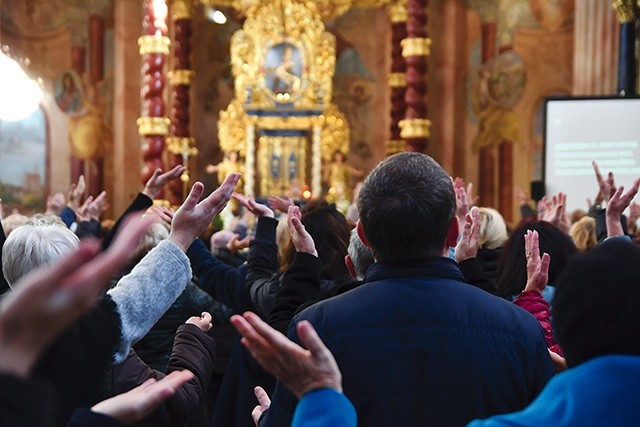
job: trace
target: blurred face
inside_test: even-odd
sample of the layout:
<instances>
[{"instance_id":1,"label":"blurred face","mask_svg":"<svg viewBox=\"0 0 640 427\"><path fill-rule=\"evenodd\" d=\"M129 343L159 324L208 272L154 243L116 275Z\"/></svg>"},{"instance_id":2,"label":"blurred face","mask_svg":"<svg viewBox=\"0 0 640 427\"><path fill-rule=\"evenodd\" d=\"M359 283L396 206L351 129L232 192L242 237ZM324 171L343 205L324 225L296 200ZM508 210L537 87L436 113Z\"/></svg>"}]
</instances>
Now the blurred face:
<instances>
[{"instance_id":1,"label":"blurred face","mask_svg":"<svg viewBox=\"0 0 640 427\"><path fill-rule=\"evenodd\" d=\"M73 80L70 75L66 74L63 78L63 87L65 90L69 90L73 88L74 88L74 84Z\"/></svg>"}]
</instances>

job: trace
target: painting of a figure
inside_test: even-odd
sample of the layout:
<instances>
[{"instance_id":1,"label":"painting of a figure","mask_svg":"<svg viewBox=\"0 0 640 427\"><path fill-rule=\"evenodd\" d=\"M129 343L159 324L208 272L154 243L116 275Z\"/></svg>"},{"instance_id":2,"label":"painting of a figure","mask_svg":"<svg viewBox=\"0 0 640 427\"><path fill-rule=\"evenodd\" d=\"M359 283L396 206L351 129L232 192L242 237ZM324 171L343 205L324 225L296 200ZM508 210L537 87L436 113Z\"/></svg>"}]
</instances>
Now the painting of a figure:
<instances>
[{"instance_id":1,"label":"painting of a figure","mask_svg":"<svg viewBox=\"0 0 640 427\"><path fill-rule=\"evenodd\" d=\"M267 88L276 95L281 94L286 94L293 95L300 91L302 84L303 60L300 50L294 45L290 43L281 43L275 45L269 49L266 56L265 69L265 83Z\"/></svg>"},{"instance_id":2,"label":"painting of a figure","mask_svg":"<svg viewBox=\"0 0 640 427\"><path fill-rule=\"evenodd\" d=\"M83 106L83 102L82 85L80 77L74 71L64 71L56 80L54 88L56 103L61 110L68 114L76 114L82 112Z\"/></svg>"},{"instance_id":3,"label":"painting of a figure","mask_svg":"<svg viewBox=\"0 0 640 427\"><path fill-rule=\"evenodd\" d=\"M16 210L23 212L44 211L46 193L47 159L47 130L46 117L42 109L37 109L32 115L25 119L18 121L0 121L0 196L6 213Z\"/></svg>"}]
</instances>

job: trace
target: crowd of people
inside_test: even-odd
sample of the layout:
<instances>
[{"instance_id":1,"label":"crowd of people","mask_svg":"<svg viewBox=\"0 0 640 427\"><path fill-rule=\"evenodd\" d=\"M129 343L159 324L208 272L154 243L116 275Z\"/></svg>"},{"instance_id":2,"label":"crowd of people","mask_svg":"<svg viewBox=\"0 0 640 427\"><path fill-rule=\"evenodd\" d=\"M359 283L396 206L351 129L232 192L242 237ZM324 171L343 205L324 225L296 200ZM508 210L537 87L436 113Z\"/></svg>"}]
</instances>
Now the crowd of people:
<instances>
[{"instance_id":1,"label":"crowd of people","mask_svg":"<svg viewBox=\"0 0 640 427\"><path fill-rule=\"evenodd\" d=\"M181 165L167 172L157 170L118 220L106 221L107 193L86 196L82 178L68 193L50 196L46 211L28 217L12 212L0 221L1 264L0 337L0 426L333 426L445 426L634 425L640 417L640 393L636 386L640 365L640 250L633 240L640 208L633 200L640 186L640 178L627 190L617 186L612 172L604 177L594 161L596 200L585 212L566 212L566 193L545 197L534 206L524 196L521 221L510 228L499 212L472 196L472 185L450 177L434 159L420 153L399 153L384 160L365 177L346 216L325 200L313 200L299 207L291 198L274 197L264 204L234 191L242 175L233 171L209 196L197 182L176 211L153 202L163 187L185 171ZM225 227L218 220L224 208L234 211Z\"/></svg>"}]
</instances>

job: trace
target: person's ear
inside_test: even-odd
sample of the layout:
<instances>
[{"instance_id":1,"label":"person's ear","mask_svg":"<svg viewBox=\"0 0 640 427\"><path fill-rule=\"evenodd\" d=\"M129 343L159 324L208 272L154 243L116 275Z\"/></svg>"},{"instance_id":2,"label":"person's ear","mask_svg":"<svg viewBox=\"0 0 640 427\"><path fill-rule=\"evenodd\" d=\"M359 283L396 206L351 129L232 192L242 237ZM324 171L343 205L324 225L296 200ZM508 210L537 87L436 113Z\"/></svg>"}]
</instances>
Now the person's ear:
<instances>
[{"instance_id":1,"label":"person's ear","mask_svg":"<svg viewBox=\"0 0 640 427\"><path fill-rule=\"evenodd\" d=\"M451 220L447 234L446 245L449 247L454 247L457 245L459 233L459 224L458 219L455 215Z\"/></svg>"},{"instance_id":2,"label":"person's ear","mask_svg":"<svg viewBox=\"0 0 640 427\"><path fill-rule=\"evenodd\" d=\"M346 266L351 276L356 279L358 278L355 268L355 266L350 256L347 254L344 259L345 263Z\"/></svg>"},{"instance_id":3,"label":"person's ear","mask_svg":"<svg viewBox=\"0 0 640 427\"><path fill-rule=\"evenodd\" d=\"M371 248L370 244L367 239L360 221L358 221L356 227L357 233L359 237L362 242L367 248Z\"/></svg>"}]
</instances>

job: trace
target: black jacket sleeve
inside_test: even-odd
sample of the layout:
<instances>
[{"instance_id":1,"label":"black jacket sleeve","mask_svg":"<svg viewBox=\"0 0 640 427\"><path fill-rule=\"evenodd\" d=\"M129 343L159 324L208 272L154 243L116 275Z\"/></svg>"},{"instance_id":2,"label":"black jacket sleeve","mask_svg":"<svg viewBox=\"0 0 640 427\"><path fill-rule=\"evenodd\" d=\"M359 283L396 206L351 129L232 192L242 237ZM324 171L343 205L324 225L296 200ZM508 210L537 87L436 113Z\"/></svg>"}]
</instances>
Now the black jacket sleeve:
<instances>
[{"instance_id":1,"label":"black jacket sleeve","mask_svg":"<svg viewBox=\"0 0 640 427\"><path fill-rule=\"evenodd\" d=\"M138 193L137 197L136 197L122 215L121 215L112 228L102 241L102 250L106 250L110 245L118 230L123 220L129 213L146 210L153 205L153 200L147 196L142 193Z\"/></svg>"},{"instance_id":2,"label":"black jacket sleeve","mask_svg":"<svg viewBox=\"0 0 640 427\"><path fill-rule=\"evenodd\" d=\"M289 324L300 306L306 302L317 299L320 291L320 283L322 264L318 257L310 254L297 252L294 256L291 266L283 275L283 285L277 292L270 314L269 312L268 323L273 327L284 334L286 334Z\"/></svg>"},{"instance_id":3,"label":"black jacket sleeve","mask_svg":"<svg viewBox=\"0 0 640 427\"><path fill-rule=\"evenodd\" d=\"M8 374L0 373L0 425L16 427L55 427L55 396L53 387L46 381L30 378L24 379Z\"/></svg>"},{"instance_id":4,"label":"black jacket sleeve","mask_svg":"<svg viewBox=\"0 0 640 427\"><path fill-rule=\"evenodd\" d=\"M271 286L273 283L272 278L277 273L279 266L276 239L276 230L278 222L274 218L264 217L260 217L258 223L254 240L251 242L247 261L248 267L246 279L246 286L250 294L252 302L262 317L266 318L270 312L275 293Z\"/></svg>"},{"instance_id":5,"label":"black jacket sleeve","mask_svg":"<svg viewBox=\"0 0 640 427\"><path fill-rule=\"evenodd\" d=\"M6 280L2 271L2 251L6 239L4 231L2 224L2 221L0 221L0 295L2 295L9 290L9 286Z\"/></svg>"},{"instance_id":6,"label":"black jacket sleeve","mask_svg":"<svg viewBox=\"0 0 640 427\"><path fill-rule=\"evenodd\" d=\"M229 307L236 312L240 312L248 310L255 310L251 303L249 294L244 285L246 273L246 266L237 267L232 267L222 262L212 255L202 240L196 239L186 253L191 263L193 273L196 277L198 286L219 302Z\"/></svg>"}]
</instances>

